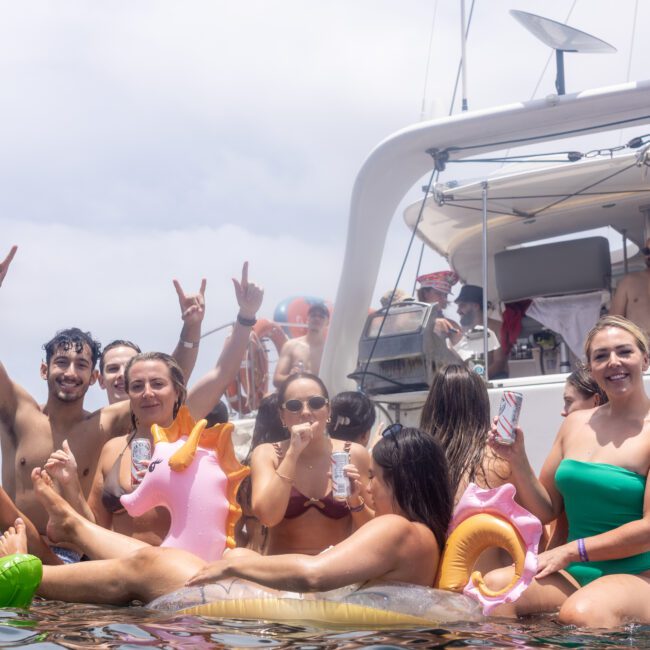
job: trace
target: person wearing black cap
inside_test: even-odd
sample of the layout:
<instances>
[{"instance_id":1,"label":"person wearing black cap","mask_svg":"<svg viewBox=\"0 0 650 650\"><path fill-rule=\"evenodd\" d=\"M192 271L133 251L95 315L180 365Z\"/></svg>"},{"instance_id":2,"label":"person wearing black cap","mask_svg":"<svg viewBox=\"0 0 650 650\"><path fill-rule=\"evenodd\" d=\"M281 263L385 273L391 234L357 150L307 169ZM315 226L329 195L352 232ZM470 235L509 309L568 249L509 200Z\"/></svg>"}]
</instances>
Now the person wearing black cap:
<instances>
[{"instance_id":1,"label":"person wearing black cap","mask_svg":"<svg viewBox=\"0 0 650 650\"><path fill-rule=\"evenodd\" d=\"M460 319L460 324L463 330L463 336L454 348L464 361L470 362L472 358L483 354L483 291L480 286L467 284L462 287L458 297L455 301ZM500 331L500 322L488 318L488 379L495 379L506 378L508 374L506 357L502 352L496 332Z\"/></svg>"},{"instance_id":2,"label":"person wearing black cap","mask_svg":"<svg viewBox=\"0 0 650 650\"><path fill-rule=\"evenodd\" d=\"M306 335L292 339L286 342L282 348L275 371L273 379L274 386L279 387L289 376L298 372L306 372L318 375L325 342L330 315L329 308L321 301L310 304L307 314L307 331Z\"/></svg>"}]
</instances>

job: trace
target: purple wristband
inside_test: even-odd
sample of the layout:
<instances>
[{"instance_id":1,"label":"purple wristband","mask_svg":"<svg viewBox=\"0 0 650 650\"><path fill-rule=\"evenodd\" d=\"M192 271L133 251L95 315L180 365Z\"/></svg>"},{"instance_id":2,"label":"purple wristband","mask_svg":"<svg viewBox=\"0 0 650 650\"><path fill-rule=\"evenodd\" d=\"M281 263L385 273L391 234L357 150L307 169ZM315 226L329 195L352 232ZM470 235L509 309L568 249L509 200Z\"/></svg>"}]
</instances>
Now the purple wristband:
<instances>
[{"instance_id":1,"label":"purple wristband","mask_svg":"<svg viewBox=\"0 0 650 650\"><path fill-rule=\"evenodd\" d=\"M589 560L585 545L584 538L579 538L577 541L579 555L582 562L588 562Z\"/></svg>"}]
</instances>

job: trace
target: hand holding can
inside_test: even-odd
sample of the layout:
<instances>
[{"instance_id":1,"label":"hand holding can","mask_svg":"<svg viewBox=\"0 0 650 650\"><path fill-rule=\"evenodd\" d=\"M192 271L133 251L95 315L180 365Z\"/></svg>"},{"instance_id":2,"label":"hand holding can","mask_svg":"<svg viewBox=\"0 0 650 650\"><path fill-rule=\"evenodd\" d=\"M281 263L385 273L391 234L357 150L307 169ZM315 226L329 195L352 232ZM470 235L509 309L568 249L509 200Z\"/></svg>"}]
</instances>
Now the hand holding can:
<instances>
[{"instance_id":1,"label":"hand holding can","mask_svg":"<svg viewBox=\"0 0 650 650\"><path fill-rule=\"evenodd\" d=\"M515 441L521 406L523 399L523 394L515 391L504 391L500 404L498 417L496 425L495 441L503 445L512 445Z\"/></svg>"},{"instance_id":2,"label":"hand holding can","mask_svg":"<svg viewBox=\"0 0 650 650\"><path fill-rule=\"evenodd\" d=\"M344 470L350 461L350 456L348 452L344 451L334 451L331 456L332 462L331 478L332 482L332 496L338 500L346 500L351 493L350 481Z\"/></svg>"},{"instance_id":3,"label":"hand holding can","mask_svg":"<svg viewBox=\"0 0 650 650\"><path fill-rule=\"evenodd\" d=\"M131 482L132 486L137 486L141 482L141 478L139 474L145 467L142 461L148 461L151 457L152 448L151 441L145 438L136 438L131 441L131 455L132 459L131 468Z\"/></svg>"}]
</instances>

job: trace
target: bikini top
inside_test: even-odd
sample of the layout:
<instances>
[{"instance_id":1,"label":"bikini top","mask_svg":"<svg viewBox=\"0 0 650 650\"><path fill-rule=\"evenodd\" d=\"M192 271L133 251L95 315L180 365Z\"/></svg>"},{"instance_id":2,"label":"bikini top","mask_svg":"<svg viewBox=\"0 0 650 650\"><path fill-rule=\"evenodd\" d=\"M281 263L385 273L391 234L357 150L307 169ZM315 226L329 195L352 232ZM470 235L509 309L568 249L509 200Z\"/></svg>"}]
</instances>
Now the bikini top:
<instances>
[{"instance_id":1,"label":"bikini top","mask_svg":"<svg viewBox=\"0 0 650 650\"><path fill-rule=\"evenodd\" d=\"M120 480L120 468L123 455L136 434L135 430L128 438L125 446L105 476L103 486L101 498L102 504L107 511L112 514L120 514L126 510L121 503L120 497L129 492L122 487Z\"/></svg>"},{"instance_id":2,"label":"bikini top","mask_svg":"<svg viewBox=\"0 0 650 650\"><path fill-rule=\"evenodd\" d=\"M331 489L323 498L308 497L292 486L284 518L289 519L297 518L306 512L310 508L316 508L324 516L333 519L340 519L350 515L350 511L346 502L334 498ZM285 456L279 443L273 443L274 450L280 460ZM351 442L346 442L343 450L349 453L351 446Z\"/></svg>"}]
</instances>

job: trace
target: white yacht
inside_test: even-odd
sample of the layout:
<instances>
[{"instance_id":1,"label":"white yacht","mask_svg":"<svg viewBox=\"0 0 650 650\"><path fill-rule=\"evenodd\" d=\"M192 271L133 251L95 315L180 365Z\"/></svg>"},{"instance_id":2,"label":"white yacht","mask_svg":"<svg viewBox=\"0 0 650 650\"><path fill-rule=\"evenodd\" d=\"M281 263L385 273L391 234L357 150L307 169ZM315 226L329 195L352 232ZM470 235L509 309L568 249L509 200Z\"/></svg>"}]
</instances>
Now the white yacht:
<instances>
[{"instance_id":1,"label":"white yacht","mask_svg":"<svg viewBox=\"0 0 650 650\"><path fill-rule=\"evenodd\" d=\"M609 300L613 279L644 264L638 253L650 231L650 80L540 99L413 125L388 137L373 150L358 173L352 195L345 257L321 373L333 393L371 382L373 398L389 419L417 425L426 394L425 376L441 350L409 339L402 347L389 341L396 336L387 319L378 339L379 321L366 324L389 225L404 195L428 173L433 180L424 200L405 209L404 220L419 239L442 255L463 282L487 287L485 300L501 307L524 300L532 300L545 321L525 319L510 353L510 378L488 382L492 405L495 410L504 387L524 393L521 421L531 462L539 470L561 421L562 392L567 372L580 355L581 338ZM470 182L450 181L456 162L480 159L502 160L506 150L522 162ZM553 145L552 150L564 153L549 157L564 162L538 163L531 169L531 145L549 151L548 143L586 135L602 144L595 150ZM422 333L428 327L425 313L411 331ZM547 317L548 307L555 304L560 311ZM610 238L601 237L602 228L609 228Z\"/></svg>"}]
</instances>

